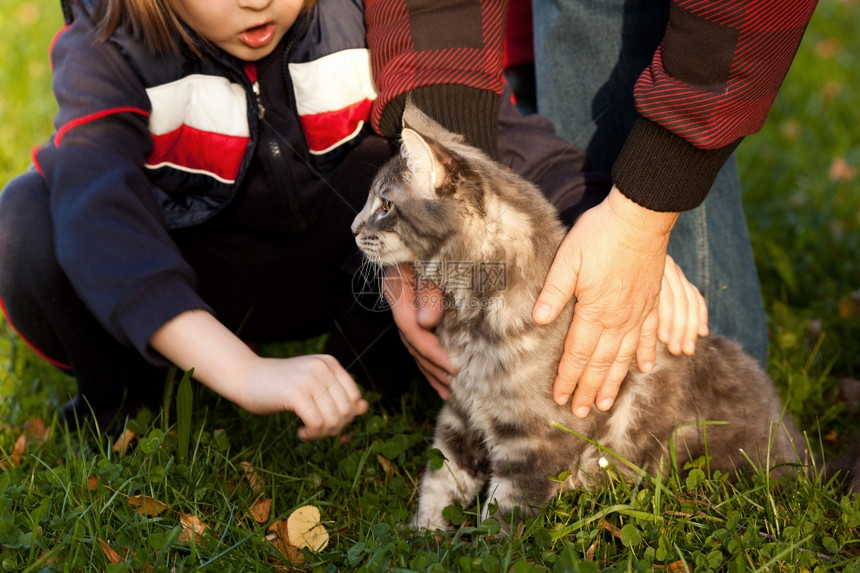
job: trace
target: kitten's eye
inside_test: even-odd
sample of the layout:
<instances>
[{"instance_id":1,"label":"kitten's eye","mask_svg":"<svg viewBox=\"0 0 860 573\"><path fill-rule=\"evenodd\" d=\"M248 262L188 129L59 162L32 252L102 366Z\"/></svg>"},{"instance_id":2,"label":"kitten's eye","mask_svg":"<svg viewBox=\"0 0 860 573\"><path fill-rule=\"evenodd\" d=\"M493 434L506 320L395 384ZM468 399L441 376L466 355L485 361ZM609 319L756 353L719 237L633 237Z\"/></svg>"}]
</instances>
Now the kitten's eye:
<instances>
[{"instance_id":1,"label":"kitten's eye","mask_svg":"<svg viewBox=\"0 0 860 573\"><path fill-rule=\"evenodd\" d=\"M383 214L387 214L393 207L393 202L387 199L382 201L382 204L380 210L381 210Z\"/></svg>"}]
</instances>

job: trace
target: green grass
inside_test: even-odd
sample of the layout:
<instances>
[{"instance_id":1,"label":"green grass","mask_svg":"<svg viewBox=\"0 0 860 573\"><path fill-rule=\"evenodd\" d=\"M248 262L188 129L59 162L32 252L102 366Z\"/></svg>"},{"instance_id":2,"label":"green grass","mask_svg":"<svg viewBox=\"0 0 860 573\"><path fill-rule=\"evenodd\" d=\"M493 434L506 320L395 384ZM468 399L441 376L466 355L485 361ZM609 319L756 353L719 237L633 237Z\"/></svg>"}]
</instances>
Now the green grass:
<instances>
[{"instance_id":1,"label":"green grass","mask_svg":"<svg viewBox=\"0 0 860 573\"><path fill-rule=\"evenodd\" d=\"M74 385L36 358L3 324L0 339L0 460L12 454L17 437L31 431L19 464L0 470L0 568L5 571L182 571L186 570L265 571L291 568L269 536L268 527L306 503L318 506L331 540L320 553L306 551L301 569L324 571L438 570L487 571L860 571L860 503L813 476L775 480L766 470L729 484L723 476L711 474L702 459L682 478L676 472L630 484L614 482L606 489L560 495L506 538L499 535L497 520L480 521L476 507L449 507L448 516L462 527L440 536L410 536L401 529L415 503L415 484L426 462L435 402L420 385L411 389L395 409L376 404L340 438L304 445L295 438L296 418L290 415L253 417L197 386L189 414L187 398L172 398L182 410L179 427L145 411L128 425L138 433L137 444L122 456L97 431L64 431L54 417ZM747 209L771 327L769 370L786 399L789 412L826 451L837 450L859 429L856 399L839 391L860 376L860 303L851 302L860 294L860 116L860 42L855 34L858 4L855 0L823 1L764 130L743 143L739 152ZM30 148L49 137L54 110L46 48L62 21L55 1L41 0L0 9L0 185L28 166ZM197 542L180 541L182 515L197 516L209 529ZM158 515L141 513L128 500L148 495L169 507ZM260 525L249 510L259 497L273 499L272 516ZM252 463L263 484L258 492L252 488L241 462ZM27 421L43 418L52 431L44 441ZM99 540L117 552L119 562L111 564ZM849 168L831 171L841 158Z\"/></svg>"}]
</instances>

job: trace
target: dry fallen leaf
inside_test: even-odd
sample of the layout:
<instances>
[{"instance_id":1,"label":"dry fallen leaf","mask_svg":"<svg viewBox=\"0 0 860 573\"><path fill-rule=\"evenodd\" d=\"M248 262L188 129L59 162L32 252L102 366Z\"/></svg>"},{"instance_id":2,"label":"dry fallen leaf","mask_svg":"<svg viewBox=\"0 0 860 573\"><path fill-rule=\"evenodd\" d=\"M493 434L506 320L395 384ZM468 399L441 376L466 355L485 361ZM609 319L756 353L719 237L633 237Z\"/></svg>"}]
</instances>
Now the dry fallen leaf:
<instances>
[{"instance_id":1,"label":"dry fallen leaf","mask_svg":"<svg viewBox=\"0 0 860 573\"><path fill-rule=\"evenodd\" d=\"M127 428L122 435L115 441L112 448L113 452L123 455L127 452L130 446L132 441L136 438L135 432Z\"/></svg>"},{"instance_id":2,"label":"dry fallen leaf","mask_svg":"<svg viewBox=\"0 0 860 573\"><path fill-rule=\"evenodd\" d=\"M387 480L390 480L395 473L396 472L396 468L392 462L380 454L377 454L377 458L378 462L381 466L385 473Z\"/></svg>"},{"instance_id":3,"label":"dry fallen leaf","mask_svg":"<svg viewBox=\"0 0 860 573\"><path fill-rule=\"evenodd\" d=\"M683 573L688 570L683 561L675 561L677 562L670 563L664 566L654 565L654 569L663 569L669 573Z\"/></svg>"},{"instance_id":4,"label":"dry fallen leaf","mask_svg":"<svg viewBox=\"0 0 860 573\"><path fill-rule=\"evenodd\" d=\"M253 517L258 524L265 524L269 519L273 500L270 498L266 499L260 499L254 503L250 510Z\"/></svg>"},{"instance_id":5,"label":"dry fallen leaf","mask_svg":"<svg viewBox=\"0 0 860 573\"><path fill-rule=\"evenodd\" d=\"M264 486L264 483L262 479L256 472L252 464L246 461L241 461L240 465L245 472L245 477L248 482L251 489L255 494L259 494L262 490Z\"/></svg>"},{"instance_id":6,"label":"dry fallen leaf","mask_svg":"<svg viewBox=\"0 0 860 573\"><path fill-rule=\"evenodd\" d=\"M155 516L159 515L169 508L167 505L151 497L143 495L134 495L128 497L128 505L132 507L137 507L137 510L140 514L148 516Z\"/></svg>"},{"instance_id":7,"label":"dry fallen leaf","mask_svg":"<svg viewBox=\"0 0 860 573\"><path fill-rule=\"evenodd\" d=\"M98 539L99 546L110 563L119 563L125 561L110 545L106 540Z\"/></svg>"},{"instance_id":8,"label":"dry fallen leaf","mask_svg":"<svg viewBox=\"0 0 860 573\"><path fill-rule=\"evenodd\" d=\"M823 84L820 89L821 96L824 103L829 103L834 101L839 96L842 91L843 87L842 83L835 81L828 81Z\"/></svg>"},{"instance_id":9,"label":"dry fallen leaf","mask_svg":"<svg viewBox=\"0 0 860 573\"><path fill-rule=\"evenodd\" d=\"M800 136L803 130L803 124L799 121L795 119L788 119L781 122L778 127L782 136L791 141L796 141Z\"/></svg>"},{"instance_id":10,"label":"dry fallen leaf","mask_svg":"<svg viewBox=\"0 0 860 573\"><path fill-rule=\"evenodd\" d=\"M89 491L93 491L97 489L99 485L99 479L97 476L91 475L88 478L87 483L87 487Z\"/></svg>"},{"instance_id":11,"label":"dry fallen leaf","mask_svg":"<svg viewBox=\"0 0 860 573\"><path fill-rule=\"evenodd\" d=\"M272 541L282 554L289 559L292 564L298 564L303 562L304 558L301 548L297 547L289 541L289 526L287 520L280 520L269 526L268 530L275 532L266 539Z\"/></svg>"},{"instance_id":12,"label":"dry fallen leaf","mask_svg":"<svg viewBox=\"0 0 860 573\"><path fill-rule=\"evenodd\" d=\"M201 542L201 536L209 527L198 519L196 516L189 514L180 514L180 522L182 530L178 541L187 543L193 540L195 544Z\"/></svg>"},{"instance_id":13,"label":"dry fallen leaf","mask_svg":"<svg viewBox=\"0 0 860 573\"><path fill-rule=\"evenodd\" d=\"M842 44L839 39L833 38L827 38L817 43L815 47L815 52L821 59L830 59L842 52L843 48Z\"/></svg>"},{"instance_id":14,"label":"dry fallen leaf","mask_svg":"<svg viewBox=\"0 0 860 573\"><path fill-rule=\"evenodd\" d=\"M615 537L619 539L621 538L621 530L617 527L604 520L601 524L602 527L608 531Z\"/></svg>"},{"instance_id":15,"label":"dry fallen leaf","mask_svg":"<svg viewBox=\"0 0 860 573\"><path fill-rule=\"evenodd\" d=\"M5 467L17 466L20 465L22 457L26 447L26 436L22 433L16 440L11 453L7 459L0 461L0 466Z\"/></svg>"},{"instance_id":16,"label":"dry fallen leaf","mask_svg":"<svg viewBox=\"0 0 860 573\"><path fill-rule=\"evenodd\" d=\"M301 548L307 547L315 551L319 551L326 547L329 540L329 536L327 532L320 522L320 512L318 508L308 505L297 509L287 518L288 525L289 541L291 544Z\"/></svg>"},{"instance_id":17,"label":"dry fallen leaf","mask_svg":"<svg viewBox=\"0 0 860 573\"><path fill-rule=\"evenodd\" d=\"M829 168L829 177L831 181L851 181L857 176L857 169L850 165L844 157L837 157L833 159Z\"/></svg>"},{"instance_id":18,"label":"dry fallen leaf","mask_svg":"<svg viewBox=\"0 0 860 573\"><path fill-rule=\"evenodd\" d=\"M46 426L40 417L38 417L27 420L24 425L24 433L38 443L41 443L49 439L50 435L50 428Z\"/></svg>"}]
</instances>

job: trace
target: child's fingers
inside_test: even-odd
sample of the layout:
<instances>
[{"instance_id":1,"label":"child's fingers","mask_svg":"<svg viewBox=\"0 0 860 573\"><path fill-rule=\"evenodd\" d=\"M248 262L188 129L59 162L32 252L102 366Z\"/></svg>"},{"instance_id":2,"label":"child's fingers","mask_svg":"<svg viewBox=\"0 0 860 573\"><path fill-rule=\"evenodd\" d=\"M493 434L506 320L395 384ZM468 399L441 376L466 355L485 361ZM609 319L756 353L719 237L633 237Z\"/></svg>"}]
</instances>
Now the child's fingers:
<instances>
[{"instance_id":1,"label":"child's fingers","mask_svg":"<svg viewBox=\"0 0 860 573\"><path fill-rule=\"evenodd\" d=\"M352 378L333 357L325 355L314 356L320 361L321 369L316 372L310 386L311 390L298 406L296 412L305 424L304 428L299 431L299 438L310 440L335 435L356 416L367 410L367 404L361 397L360 391Z\"/></svg>"}]
</instances>

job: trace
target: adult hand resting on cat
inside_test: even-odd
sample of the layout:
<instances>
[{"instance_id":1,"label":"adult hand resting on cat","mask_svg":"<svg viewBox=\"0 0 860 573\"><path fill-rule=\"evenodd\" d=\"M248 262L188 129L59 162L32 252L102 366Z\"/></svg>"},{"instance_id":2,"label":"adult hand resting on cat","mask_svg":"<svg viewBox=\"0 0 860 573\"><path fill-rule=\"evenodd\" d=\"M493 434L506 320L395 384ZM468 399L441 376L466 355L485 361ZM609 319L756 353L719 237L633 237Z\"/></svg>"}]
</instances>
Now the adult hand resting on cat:
<instances>
[{"instance_id":1,"label":"adult hand resting on cat","mask_svg":"<svg viewBox=\"0 0 860 573\"><path fill-rule=\"evenodd\" d=\"M386 268L383 292L390 305L403 342L430 383L443 399L449 399L452 377L456 372L433 330L440 320L443 310L441 303L443 296L441 291L429 289L429 285L422 285L421 294L414 289L414 274L410 264ZM659 320L659 330L652 330L650 348L640 354L639 367L645 366L643 358L653 361L656 351L655 332L673 354L694 352L697 336L707 335L707 306L700 292L688 282L679 266L663 251L664 264L659 267L657 280L661 282L658 309L649 311ZM629 365L631 352L611 395L613 400ZM578 230L591 220L584 217L575 225ZM571 233L565 240L564 249L570 248ZM612 265L608 265L610 279L622 273L612 274ZM565 404L575 384L571 384L566 394ZM556 391L566 389L556 380ZM596 222L599 228L604 220L601 215ZM562 306L569 297L558 297ZM576 308L580 311L583 303L579 302ZM599 399L605 399L608 395L601 394ZM594 402L594 393L588 407ZM662 266L662 280L659 270ZM597 257L595 263L602 260Z\"/></svg>"},{"instance_id":2,"label":"adult hand resting on cat","mask_svg":"<svg viewBox=\"0 0 860 573\"><path fill-rule=\"evenodd\" d=\"M585 417L593 405L604 411L611 407L634 356L641 371L648 372L654 365L658 333L672 352L693 353L696 335L707 334L705 302L686 288L687 281L671 259L668 266L666 251L670 232L679 214L650 211L627 198L614 188L602 203L583 214L563 240L534 308L533 317L538 324L552 323L572 295L577 300L553 392L556 403L566 404L573 394L571 410L578 417ZM657 308L661 287L670 289L671 298L666 300L662 318ZM700 309L675 313L675 308L689 308L687 301Z\"/></svg>"},{"instance_id":3,"label":"adult hand resting on cat","mask_svg":"<svg viewBox=\"0 0 860 573\"><path fill-rule=\"evenodd\" d=\"M326 355L299 356L287 359L264 358L257 355L243 342L209 313L201 310L184 312L171 320L157 330L149 340L152 347L183 370L194 368L194 378L253 414L266 414L287 411L293 412L305 423L297 432L300 440L309 441L335 435L355 417L364 413L368 407L355 382L334 357Z\"/></svg>"}]
</instances>

